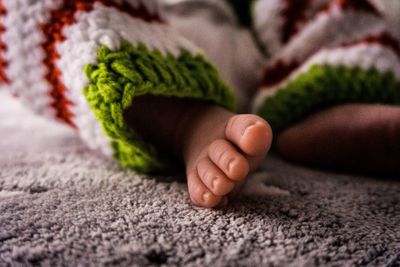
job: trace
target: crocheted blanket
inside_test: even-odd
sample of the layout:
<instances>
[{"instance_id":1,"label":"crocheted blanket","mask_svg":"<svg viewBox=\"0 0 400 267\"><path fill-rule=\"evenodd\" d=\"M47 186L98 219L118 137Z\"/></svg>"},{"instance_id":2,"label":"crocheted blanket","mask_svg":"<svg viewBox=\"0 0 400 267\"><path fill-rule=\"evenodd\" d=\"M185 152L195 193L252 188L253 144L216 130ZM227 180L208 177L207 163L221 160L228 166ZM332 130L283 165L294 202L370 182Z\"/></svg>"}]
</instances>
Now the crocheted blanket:
<instances>
[{"instance_id":1,"label":"crocheted blanket","mask_svg":"<svg viewBox=\"0 0 400 267\"><path fill-rule=\"evenodd\" d=\"M390 19L388 10L394 10L393 17L399 17L398 5L385 6L386 0L317 0L313 1L253 0L175 0L164 6L161 0L65 0L30 1L0 0L0 89L8 90L35 113L63 122L76 129L87 146L119 161L120 165L146 174L163 173L171 166L168 151L162 151L126 124L123 115L133 104L136 97L147 95L200 99L232 110L249 105L254 113L259 115L269 122L275 135L311 114L325 107L349 102L400 105L400 38L395 18ZM249 25L251 20L253 27L249 30L239 25Z\"/></svg>"},{"instance_id":2,"label":"crocheted blanket","mask_svg":"<svg viewBox=\"0 0 400 267\"><path fill-rule=\"evenodd\" d=\"M330 173L290 165L275 157L268 159L238 200L226 209L217 211L196 208L189 204L185 183L177 178L155 177L151 180L122 169L113 162L89 151L72 130L35 117L0 92L0 266L11 265L87 266L153 266L163 264L167 266L265 266L269 264L276 266L313 266L317 265L336 266L362 265L396 266L400 265L400 180L360 177Z\"/></svg>"}]
</instances>

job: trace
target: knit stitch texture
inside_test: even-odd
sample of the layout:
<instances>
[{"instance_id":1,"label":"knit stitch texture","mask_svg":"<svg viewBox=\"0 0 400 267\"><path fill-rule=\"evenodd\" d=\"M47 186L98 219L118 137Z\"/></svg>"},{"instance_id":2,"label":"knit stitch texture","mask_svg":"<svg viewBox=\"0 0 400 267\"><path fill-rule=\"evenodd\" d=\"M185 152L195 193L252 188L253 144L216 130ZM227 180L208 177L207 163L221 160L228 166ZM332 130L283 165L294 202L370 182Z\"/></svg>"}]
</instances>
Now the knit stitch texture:
<instances>
[{"instance_id":1,"label":"knit stitch texture","mask_svg":"<svg viewBox=\"0 0 400 267\"><path fill-rule=\"evenodd\" d=\"M388 28L388 24L380 13L374 1L365 0L359 1L346 0L340 1L319 1L311 3L311 1L298 1L301 8L301 14L297 14L294 10L296 6L289 1L279 1L259 0L256 6L255 27L259 37L270 50L275 52L265 68L264 77L260 84L260 88L254 100L253 110L269 122L276 134L304 118L310 114L334 105L349 103L376 103L400 105L400 38ZM274 27L269 27L270 17L276 18L280 23ZM271 40L279 41L279 44L269 41Z\"/></svg>"},{"instance_id":2,"label":"knit stitch texture","mask_svg":"<svg viewBox=\"0 0 400 267\"><path fill-rule=\"evenodd\" d=\"M214 102L231 110L235 110L235 100L231 91L220 78L216 70L200 55L193 55L189 52L183 50L177 58L171 55L164 56L157 50L150 51L145 45L141 44L135 47L125 41L119 50L113 51L105 46L100 47L98 51L98 64L86 66L86 73L91 83L84 91L86 97L97 118L101 123L105 132L113 141L114 155L119 161L122 166L146 173L164 170L172 163L167 161L165 155L160 155L152 145L145 142L132 128L127 126L123 117L125 111L133 104L136 96L148 94L159 96L170 96L184 98L200 99Z\"/></svg>"}]
</instances>

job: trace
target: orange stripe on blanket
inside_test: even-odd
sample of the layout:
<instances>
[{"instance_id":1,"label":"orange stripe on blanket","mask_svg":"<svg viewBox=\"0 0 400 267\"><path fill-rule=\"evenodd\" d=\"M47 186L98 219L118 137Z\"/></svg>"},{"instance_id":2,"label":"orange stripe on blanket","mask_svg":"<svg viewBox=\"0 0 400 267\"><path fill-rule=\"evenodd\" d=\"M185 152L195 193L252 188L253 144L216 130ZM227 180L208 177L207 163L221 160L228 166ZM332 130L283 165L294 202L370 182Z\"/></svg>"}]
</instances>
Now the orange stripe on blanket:
<instances>
[{"instance_id":1,"label":"orange stripe on blanket","mask_svg":"<svg viewBox=\"0 0 400 267\"><path fill-rule=\"evenodd\" d=\"M72 120L73 116L70 110L71 102L66 96L65 94L67 90L61 79L61 70L57 67L56 63L60 56L56 48L57 44L63 42L66 38L63 34L64 27L74 24L76 21L75 14L79 11L88 12L92 11L95 3L100 3L106 6L115 8L135 18L139 18L145 21L163 23L162 20L158 14L152 14L147 10L145 6L141 5L134 7L124 1L120 4L113 0L63 0L63 4L59 9L51 11L49 22L40 26L47 39L42 45L46 55L43 62L49 70L45 78L51 86L51 91L49 92L52 98L53 102L51 106L55 109L57 118L76 128Z\"/></svg>"}]
</instances>

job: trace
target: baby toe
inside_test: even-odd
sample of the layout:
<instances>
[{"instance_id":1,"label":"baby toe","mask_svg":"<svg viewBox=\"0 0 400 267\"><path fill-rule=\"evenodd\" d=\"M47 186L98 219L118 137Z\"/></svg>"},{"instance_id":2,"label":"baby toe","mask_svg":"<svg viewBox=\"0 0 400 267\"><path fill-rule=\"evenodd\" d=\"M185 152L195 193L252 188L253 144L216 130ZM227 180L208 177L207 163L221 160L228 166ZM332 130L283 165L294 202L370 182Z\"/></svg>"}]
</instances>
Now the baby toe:
<instances>
[{"instance_id":1,"label":"baby toe","mask_svg":"<svg viewBox=\"0 0 400 267\"><path fill-rule=\"evenodd\" d=\"M268 123L264 120L258 116L254 115L238 115L231 118L228 123L225 132L227 139L232 142L236 145L245 153L249 156L258 156L266 154L270 147L272 142L272 130Z\"/></svg>"},{"instance_id":2,"label":"baby toe","mask_svg":"<svg viewBox=\"0 0 400 267\"><path fill-rule=\"evenodd\" d=\"M232 191L235 187L235 183L226 176L210 159L206 157L198 164L197 168L198 174L201 180L204 184L214 195L218 196L222 196L226 195Z\"/></svg>"},{"instance_id":3,"label":"baby toe","mask_svg":"<svg viewBox=\"0 0 400 267\"><path fill-rule=\"evenodd\" d=\"M231 143L226 140L221 139L213 142L210 146L208 151L208 155L212 162L230 179L234 181L240 181L244 179L248 175L249 171L249 164L246 158L240 153L237 150Z\"/></svg>"},{"instance_id":4,"label":"baby toe","mask_svg":"<svg viewBox=\"0 0 400 267\"><path fill-rule=\"evenodd\" d=\"M221 203L222 199L222 197L214 195L203 183L199 177L196 171L194 171L188 175L188 189L191 201L196 205L199 206L207 208L212 208L216 207Z\"/></svg>"}]
</instances>

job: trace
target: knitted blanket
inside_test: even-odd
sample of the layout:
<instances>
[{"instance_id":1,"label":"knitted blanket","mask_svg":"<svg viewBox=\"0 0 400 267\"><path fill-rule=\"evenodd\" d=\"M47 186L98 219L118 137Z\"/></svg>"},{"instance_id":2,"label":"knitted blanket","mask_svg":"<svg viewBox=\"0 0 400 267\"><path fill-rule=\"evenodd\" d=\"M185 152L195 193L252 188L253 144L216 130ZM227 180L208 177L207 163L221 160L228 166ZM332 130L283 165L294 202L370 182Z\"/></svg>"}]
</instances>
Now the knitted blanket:
<instances>
[{"instance_id":1,"label":"knitted blanket","mask_svg":"<svg viewBox=\"0 0 400 267\"><path fill-rule=\"evenodd\" d=\"M119 161L121 166L146 174L163 173L171 167L169 152L160 150L126 123L123 116L133 104L136 97L147 95L196 99L206 101L233 110L252 106L252 112L268 121L275 135L323 107L352 102L378 104L400 105L400 38L395 20L400 13L394 4L385 7L386 0L333 0L299 1L267 0L177 0L164 2L160 0L67 0L28 1L0 0L0 88L9 91L30 109L38 114L65 123L78 130L81 138L87 146ZM242 28L239 24L249 25L251 20L253 25L251 29ZM391 20L387 10L394 10Z\"/></svg>"},{"instance_id":2,"label":"knitted blanket","mask_svg":"<svg viewBox=\"0 0 400 267\"><path fill-rule=\"evenodd\" d=\"M318 265L335 266L365 265L372 266L399 266L400 259L400 180L360 177L330 173L290 165L274 156L270 157L252 179L239 199L224 210L210 210L193 207L189 202L185 183L182 178L168 177L143 177L126 170L122 170L113 162L89 151L71 129L42 120L32 115L0 92L0 265L71 266L153 266L163 264L167 266L314 266Z\"/></svg>"}]
</instances>

